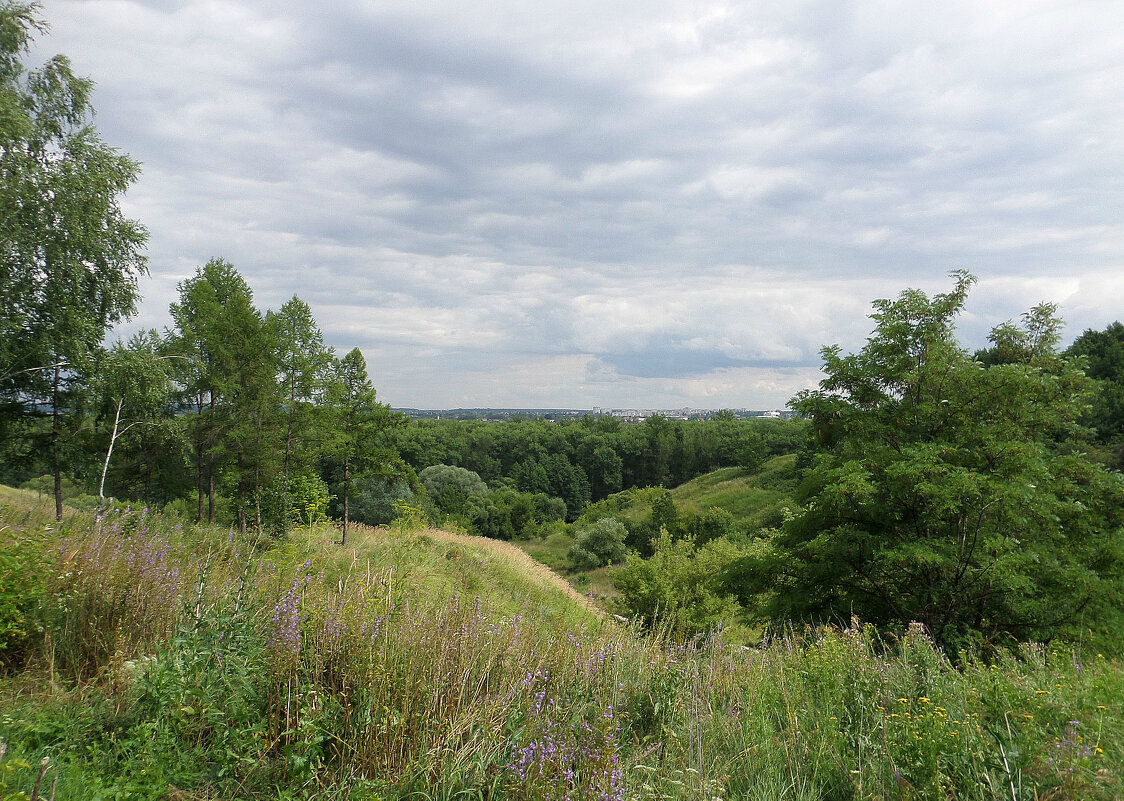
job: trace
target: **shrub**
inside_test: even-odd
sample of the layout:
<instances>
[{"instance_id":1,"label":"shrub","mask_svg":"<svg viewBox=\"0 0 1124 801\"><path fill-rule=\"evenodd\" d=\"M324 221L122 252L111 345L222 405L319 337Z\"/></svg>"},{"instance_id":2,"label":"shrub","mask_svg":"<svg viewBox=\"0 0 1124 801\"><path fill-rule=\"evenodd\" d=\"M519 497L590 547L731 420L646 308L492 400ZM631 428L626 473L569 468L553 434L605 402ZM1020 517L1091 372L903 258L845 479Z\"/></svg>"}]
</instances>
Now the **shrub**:
<instances>
[{"instance_id":1,"label":"shrub","mask_svg":"<svg viewBox=\"0 0 1124 801\"><path fill-rule=\"evenodd\" d=\"M40 604L46 594L43 582L44 568L39 542L32 540L29 534L14 526L1 526L0 531L0 569L0 664L11 665L20 663L37 636L40 626L38 619Z\"/></svg>"},{"instance_id":2,"label":"shrub","mask_svg":"<svg viewBox=\"0 0 1124 801\"><path fill-rule=\"evenodd\" d=\"M619 562L625 557L626 551L625 542L627 531L623 524L614 518L603 518L590 526L578 532L568 555L574 570L588 570Z\"/></svg>"},{"instance_id":3,"label":"shrub","mask_svg":"<svg viewBox=\"0 0 1124 801\"><path fill-rule=\"evenodd\" d=\"M724 539L715 540L699 548L692 539L674 540L665 530L655 542L653 556L646 560L634 553L628 556L626 567L614 576L613 584L622 594L625 611L651 624L661 618L670 621L675 629L686 634L701 633L734 621L739 617L741 609L735 598L727 593L722 578L726 568L744 554L739 547Z\"/></svg>"}]
</instances>

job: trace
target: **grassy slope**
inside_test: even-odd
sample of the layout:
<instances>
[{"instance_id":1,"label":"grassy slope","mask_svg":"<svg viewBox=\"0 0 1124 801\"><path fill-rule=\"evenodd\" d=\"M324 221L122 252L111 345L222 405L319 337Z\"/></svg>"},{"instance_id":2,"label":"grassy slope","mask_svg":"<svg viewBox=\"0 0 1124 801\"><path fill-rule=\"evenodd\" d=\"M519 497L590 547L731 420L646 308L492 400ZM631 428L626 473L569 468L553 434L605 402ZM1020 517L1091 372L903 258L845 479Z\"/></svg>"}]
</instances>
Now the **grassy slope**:
<instances>
[{"instance_id":1,"label":"grassy slope","mask_svg":"<svg viewBox=\"0 0 1124 801\"><path fill-rule=\"evenodd\" d=\"M699 477L672 489L671 493L681 517L702 513L713 506L725 509L738 521L751 527L758 527L767 523L770 515L790 501L795 485L795 454L771 458L754 474L739 468L724 468ZM535 560L561 575L570 574L568 551L573 542L573 535L568 532L553 532L548 536L514 543ZM603 568L585 573L591 582L581 588L603 603L620 595L611 584L612 568ZM651 506L642 493L628 492L620 495L627 505L614 515L634 521L646 519L651 513Z\"/></svg>"},{"instance_id":2,"label":"grassy slope","mask_svg":"<svg viewBox=\"0 0 1124 801\"><path fill-rule=\"evenodd\" d=\"M37 763L47 753L59 765L59 798L315 798L609 799L819 798L1110 799L1124 797L1124 677L1118 662L1058 649L1031 648L1014 657L952 669L918 631L899 642L878 643L864 630L795 633L752 650L707 643L684 645L603 623L552 578L504 545L437 532L359 531L347 549L335 545L331 528L294 532L287 540L250 554L235 535L132 515L95 533L74 516L66 548L46 547L43 570L46 638L23 667L0 678L0 737L13 745L0 770L0 790L27 789ZM18 503L0 510L0 555L25 554L33 542L56 543L60 528ZM246 595L239 588L242 565L258 565ZM278 633L288 620L297 630L290 650Z\"/></svg>"},{"instance_id":3,"label":"grassy slope","mask_svg":"<svg viewBox=\"0 0 1124 801\"><path fill-rule=\"evenodd\" d=\"M356 526L354 533L350 534L346 557L331 555L336 562L369 560L380 569L393 565L398 567L401 580L423 587L432 597L448 597L457 593L463 597L484 596L491 607L504 614L516 614L528 606L545 618L567 620L578 624L592 622L602 616L602 611L556 573L514 545L501 541L432 529L409 533L398 533L390 529Z\"/></svg>"},{"instance_id":4,"label":"grassy slope","mask_svg":"<svg viewBox=\"0 0 1124 801\"><path fill-rule=\"evenodd\" d=\"M751 520L764 511L788 501L795 487L795 454L771 458L757 473L749 473L740 468L724 468L699 477L671 490L672 496L681 514L697 514L713 507L719 507L731 513L737 520Z\"/></svg>"}]
</instances>

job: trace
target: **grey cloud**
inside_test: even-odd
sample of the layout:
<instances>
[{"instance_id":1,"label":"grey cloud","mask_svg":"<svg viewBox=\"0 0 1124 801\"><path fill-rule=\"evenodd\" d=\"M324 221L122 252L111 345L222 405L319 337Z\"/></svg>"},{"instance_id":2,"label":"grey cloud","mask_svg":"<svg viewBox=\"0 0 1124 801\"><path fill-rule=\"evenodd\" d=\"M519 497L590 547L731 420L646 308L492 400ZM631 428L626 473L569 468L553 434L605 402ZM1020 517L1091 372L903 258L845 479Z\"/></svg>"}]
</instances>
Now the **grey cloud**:
<instances>
[{"instance_id":1,"label":"grey cloud","mask_svg":"<svg viewBox=\"0 0 1124 801\"><path fill-rule=\"evenodd\" d=\"M152 278L140 322L161 319L179 278L214 254L231 258L255 288L259 304L277 306L296 291L309 300L331 341L365 347L398 403L426 406L426 393L471 394L471 405L515 405L551 394L602 405L636 394L634 406L698 394L718 404L744 393L771 393L767 407L792 396L794 380L812 380L820 343L862 346L869 300L913 285L940 292L951 268L967 267L984 278L963 329L973 340L1042 297L1060 301L1072 327L1102 326L1120 315L1112 304L1124 260L1122 169L1124 7L1046 2L1017 8L965 2L892 8L877 2L738 3L627 2L461 3L168 3L58 0L45 10L55 30L42 49L65 52L97 81L98 124L108 141L145 161L145 174L127 203L151 230Z\"/></svg>"}]
</instances>

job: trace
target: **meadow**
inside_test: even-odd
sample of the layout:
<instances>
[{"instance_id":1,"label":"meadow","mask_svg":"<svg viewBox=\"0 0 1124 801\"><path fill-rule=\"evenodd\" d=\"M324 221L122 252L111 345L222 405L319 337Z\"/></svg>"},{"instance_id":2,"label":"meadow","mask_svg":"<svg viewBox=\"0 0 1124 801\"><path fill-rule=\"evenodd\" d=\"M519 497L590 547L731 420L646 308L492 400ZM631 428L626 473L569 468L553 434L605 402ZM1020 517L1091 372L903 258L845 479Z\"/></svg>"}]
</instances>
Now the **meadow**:
<instances>
[{"instance_id":1,"label":"meadow","mask_svg":"<svg viewBox=\"0 0 1124 801\"><path fill-rule=\"evenodd\" d=\"M31 497L7 492L0 508L0 626L4 671L0 687L0 739L8 746L0 767L0 799L29 796L45 757L49 760L37 793L63 799L793 799L1112 799L1124 796L1124 684L1119 661L1071 647L1027 646L986 661L962 654L954 665L917 626L898 641L881 640L858 621L838 628L794 629L752 647L729 645L720 633L683 642L665 631L644 632L602 613L506 544L424 530L363 529L343 548L331 526L301 528L280 539L254 541L225 529L185 524L140 510L119 509L102 522L76 511L57 524Z\"/></svg>"}]
</instances>

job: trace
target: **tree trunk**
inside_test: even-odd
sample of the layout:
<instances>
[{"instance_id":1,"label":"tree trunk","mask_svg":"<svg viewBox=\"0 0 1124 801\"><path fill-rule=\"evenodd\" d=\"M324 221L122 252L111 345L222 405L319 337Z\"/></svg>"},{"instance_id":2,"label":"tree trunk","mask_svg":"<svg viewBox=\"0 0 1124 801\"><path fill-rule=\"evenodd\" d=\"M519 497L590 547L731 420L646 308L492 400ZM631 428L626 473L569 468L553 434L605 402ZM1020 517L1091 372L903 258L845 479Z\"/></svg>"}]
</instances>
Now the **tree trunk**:
<instances>
[{"instance_id":1,"label":"tree trunk","mask_svg":"<svg viewBox=\"0 0 1124 801\"><path fill-rule=\"evenodd\" d=\"M343 529L341 541L341 546L346 545L349 523L349 501L350 481L349 458L345 456L344 463L344 495L343 500L344 504L343 513Z\"/></svg>"},{"instance_id":2,"label":"tree trunk","mask_svg":"<svg viewBox=\"0 0 1124 801\"><path fill-rule=\"evenodd\" d=\"M197 413L196 424L199 430L196 440L197 496L197 522L201 524L204 520L205 479L203 434L202 427L202 414L204 406L202 394L197 396Z\"/></svg>"},{"instance_id":3,"label":"tree trunk","mask_svg":"<svg viewBox=\"0 0 1124 801\"><path fill-rule=\"evenodd\" d=\"M290 458L293 428L293 418L295 411L294 405L295 405L296 380L294 375L290 381L290 391L286 440L283 464L283 484L285 493L287 499L289 488Z\"/></svg>"},{"instance_id":4,"label":"tree trunk","mask_svg":"<svg viewBox=\"0 0 1124 801\"><path fill-rule=\"evenodd\" d=\"M59 428L60 424L60 400L59 396L60 378L60 368L56 357L56 363L53 370L52 387L52 418L51 455L54 489L56 520L62 521L62 493L61 470L61 459L59 442L60 438Z\"/></svg>"},{"instance_id":5,"label":"tree trunk","mask_svg":"<svg viewBox=\"0 0 1124 801\"><path fill-rule=\"evenodd\" d=\"M245 495L245 491L240 484L237 495L237 518L241 534L245 536L247 529L246 502Z\"/></svg>"},{"instance_id":6,"label":"tree trunk","mask_svg":"<svg viewBox=\"0 0 1124 801\"><path fill-rule=\"evenodd\" d=\"M104 487L108 468L118 433L122 403L123 399L118 399L115 413L115 417L106 456L104 462L99 485L99 502L104 502Z\"/></svg>"}]
</instances>

